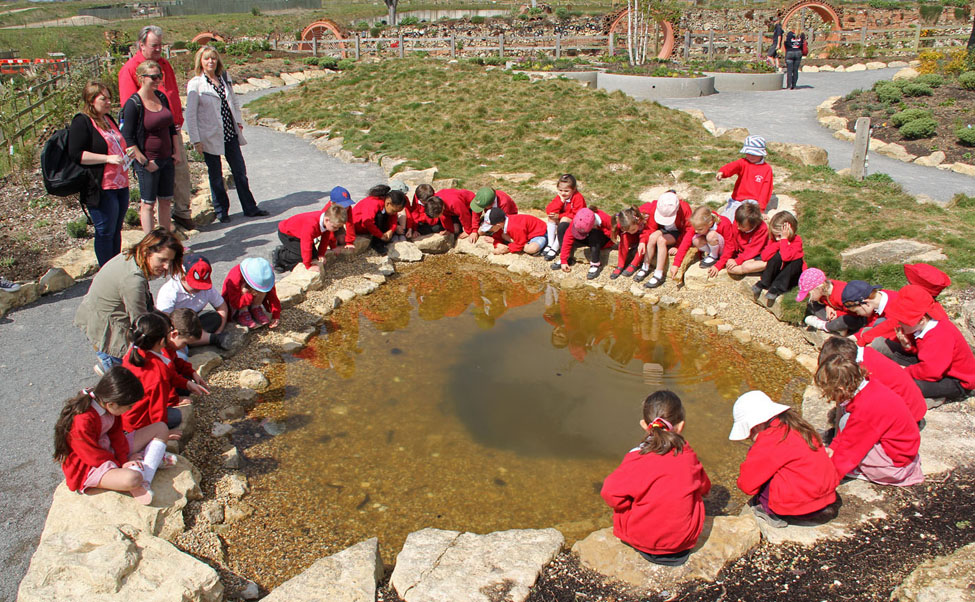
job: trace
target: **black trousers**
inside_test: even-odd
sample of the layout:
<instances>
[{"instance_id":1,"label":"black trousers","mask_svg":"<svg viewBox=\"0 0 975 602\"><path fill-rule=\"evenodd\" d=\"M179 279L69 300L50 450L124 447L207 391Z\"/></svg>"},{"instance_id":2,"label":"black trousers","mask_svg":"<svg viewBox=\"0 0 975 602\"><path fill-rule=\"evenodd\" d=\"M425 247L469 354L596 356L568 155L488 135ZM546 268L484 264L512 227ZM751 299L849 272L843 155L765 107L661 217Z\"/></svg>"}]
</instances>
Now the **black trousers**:
<instances>
[{"instance_id":1,"label":"black trousers","mask_svg":"<svg viewBox=\"0 0 975 602\"><path fill-rule=\"evenodd\" d=\"M800 64L802 59L802 54L801 50L790 50L786 52L785 58L787 71L787 88L791 89L795 89L798 80Z\"/></svg>"},{"instance_id":2,"label":"black trousers","mask_svg":"<svg viewBox=\"0 0 975 602\"><path fill-rule=\"evenodd\" d=\"M389 224L389 216L385 211L381 210L375 214L374 222L376 226L380 231L385 232L388 230ZM383 255L386 253L386 241L384 241L380 238L373 236L370 243L370 247Z\"/></svg>"},{"instance_id":3,"label":"black trousers","mask_svg":"<svg viewBox=\"0 0 975 602\"><path fill-rule=\"evenodd\" d=\"M802 269L802 258L786 262L783 262L778 252L768 261L758 286L776 295L780 295L797 286Z\"/></svg>"},{"instance_id":4,"label":"black trousers","mask_svg":"<svg viewBox=\"0 0 975 602\"><path fill-rule=\"evenodd\" d=\"M585 256L592 264L596 264L600 263L600 259L601 251L609 239L605 233L600 229L594 228L585 239L577 240L576 244L589 247L585 252Z\"/></svg>"},{"instance_id":5,"label":"black trousers","mask_svg":"<svg viewBox=\"0 0 975 602\"><path fill-rule=\"evenodd\" d=\"M416 226L415 230L418 234L422 235L426 235L443 231L443 227L439 222L435 224L420 223Z\"/></svg>"},{"instance_id":6,"label":"black trousers","mask_svg":"<svg viewBox=\"0 0 975 602\"><path fill-rule=\"evenodd\" d=\"M282 271L290 271L297 265L302 262L300 239L286 234L278 230L278 236L281 243L281 247L276 258L276 266ZM312 253L312 258L317 260L317 248L313 246Z\"/></svg>"},{"instance_id":7,"label":"black trousers","mask_svg":"<svg viewBox=\"0 0 975 602\"><path fill-rule=\"evenodd\" d=\"M826 321L825 330L830 333L839 333L845 330L847 335L858 332L866 323L867 319L853 314L842 315L832 320L827 317L826 305L816 302L810 302L807 307L806 315L814 315Z\"/></svg>"},{"instance_id":8,"label":"black trousers","mask_svg":"<svg viewBox=\"0 0 975 602\"><path fill-rule=\"evenodd\" d=\"M961 399L967 396L969 391L964 388L959 380L949 376L947 376L937 381L926 381L915 379L917 385L925 398L944 398L949 401ZM898 340L877 338L871 343L871 347L880 352L902 366L910 366L919 363L918 357L905 352Z\"/></svg>"}]
</instances>

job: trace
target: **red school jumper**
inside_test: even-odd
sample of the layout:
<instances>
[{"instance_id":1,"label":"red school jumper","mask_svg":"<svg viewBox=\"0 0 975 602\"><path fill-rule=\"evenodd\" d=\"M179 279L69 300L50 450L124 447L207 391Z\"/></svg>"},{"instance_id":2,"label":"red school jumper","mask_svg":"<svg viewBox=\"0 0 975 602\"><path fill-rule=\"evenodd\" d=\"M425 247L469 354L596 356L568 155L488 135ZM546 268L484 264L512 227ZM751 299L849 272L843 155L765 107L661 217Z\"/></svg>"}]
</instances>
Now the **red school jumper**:
<instances>
[{"instance_id":1,"label":"red school jumper","mask_svg":"<svg viewBox=\"0 0 975 602\"><path fill-rule=\"evenodd\" d=\"M418 200L414 194L412 198L408 200L407 204L405 208L406 224L407 229L411 230L415 230L418 225L424 224L432 226L440 223L440 218L429 218L425 212L425 205Z\"/></svg>"},{"instance_id":2,"label":"red school jumper","mask_svg":"<svg viewBox=\"0 0 975 602\"><path fill-rule=\"evenodd\" d=\"M68 438L70 450L61 467L66 479L66 484L71 491L77 491L82 488L90 470L98 467L107 462L113 462L121 468L128 460L129 446L122 427L122 420L117 416L107 433L113 451L106 450L98 444L101 431L101 418L93 405L85 412L74 416Z\"/></svg>"},{"instance_id":3,"label":"red school jumper","mask_svg":"<svg viewBox=\"0 0 975 602\"><path fill-rule=\"evenodd\" d=\"M906 404L889 403L896 394L877 380L869 380L847 405L846 410L850 414L845 428L837 434L830 445L833 452L832 461L841 479L856 467L878 441L895 466L902 467L911 463L919 453L920 433L916 422L908 410Z\"/></svg>"},{"instance_id":4,"label":"red school jumper","mask_svg":"<svg viewBox=\"0 0 975 602\"><path fill-rule=\"evenodd\" d=\"M572 225L566 230L561 244L560 259L562 265L567 265L572 252L572 249L577 239L574 237ZM609 215L600 209L595 211L597 222L596 227L600 228L608 238L607 242L602 248L607 248L613 245L612 240L611 219Z\"/></svg>"},{"instance_id":5,"label":"red school jumper","mask_svg":"<svg viewBox=\"0 0 975 602\"><path fill-rule=\"evenodd\" d=\"M938 320L936 325L921 336L915 335L915 345L919 362L904 369L912 379L932 382L936 382L948 377L956 378L966 390L975 390L975 356L958 328L947 319Z\"/></svg>"},{"instance_id":6,"label":"red school jumper","mask_svg":"<svg viewBox=\"0 0 975 602\"><path fill-rule=\"evenodd\" d=\"M486 210L487 211L494 207L501 208L506 215L513 215L519 213L517 205L509 195L499 190L495 190L496 198L494 205ZM472 220L474 224L480 224L484 212L472 212Z\"/></svg>"},{"instance_id":7,"label":"red school jumper","mask_svg":"<svg viewBox=\"0 0 975 602\"><path fill-rule=\"evenodd\" d=\"M281 233L300 239L300 243L302 262L306 269L310 267L313 260L313 252L315 240L320 239L317 251L317 257L323 258L328 249L338 247L338 242L334 233L322 227L322 220L326 209L319 211L300 213L280 222L278 228ZM347 228L347 232L353 229L354 228Z\"/></svg>"},{"instance_id":8,"label":"red school jumper","mask_svg":"<svg viewBox=\"0 0 975 602\"><path fill-rule=\"evenodd\" d=\"M547 227L544 221L532 215L525 214L508 215L502 229L492 235L494 246L507 244L509 251L514 252L522 251L531 239L540 236L545 236L547 232ZM505 243L503 234L507 234L512 239L510 243Z\"/></svg>"},{"instance_id":9,"label":"red school jumper","mask_svg":"<svg viewBox=\"0 0 975 602\"><path fill-rule=\"evenodd\" d=\"M727 263L731 258L736 249L736 241L738 234L737 226L729 219L713 211L717 233L723 237L724 241L724 246L720 255L714 266L719 271L725 267Z\"/></svg>"},{"instance_id":10,"label":"red school jumper","mask_svg":"<svg viewBox=\"0 0 975 602\"><path fill-rule=\"evenodd\" d=\"M817 512L836 500L835 490L840 478L821 443L814 452L799 433L781 423L778 418L774 418L769 427L757 435L742 464L737 482L739 488L747 495L756 495L764 484L770 481L769 506L777 515L796 516Z\"/></svg>"},{"instance_id":11,"label":"red school jumper","mask_svg":"<svg viewBox=\"0 0 975 602\"><path fill-rule=\"evenodd\" d=\"M356 234L368 234L376 238L382 238L385 233L376 226L375 220L377 214L385 209L385 200L377 197L368 196L353 205L352 210L352 226ZM387 231L394 231L397 226L397 219L398 211L388 215L388 226Z\"/></svg>"},{"instance_id":12,"label":"red school jumper","mask_svg":"<svg viewBox=\"0 0 975 602\"><path fill-rule=\"evenodd\" d=\"M702 530L705 514L702 497L710 491L710 480L690 445L685 443L682 452L676 455L672 451L662 455L653 453L641 454L638 447L626 454L619 467L605 479L600 495L613 510L614 535L634 548L650 554L673 554L693 548Z\"/></svg>"},{"instance_id":13,"label":"red school jumper","mask_svg":"<svg viewBox=\"0 0 975 602\"><path fill-rule=\"evenodd\" d=\"M762 222L755 229L750 232L743 232L735 226L736 230L733 241L726 240L726 250L729 245L733 247L731 257L737 265L742 265L745 261L760 257L763 250L769 241L768 238L768 229L766 224Z\"/></svg>"},{"instance_id":14,"label":"red school jumper","mask_svg":"<svg viewBox=\"0 0 975 602\"><path fill-rule=\"evenodd\" d=\"M463 233L470 234L478 230L479 222L474 220L470 205L475 196L474 192L463 189L442 189L435 194L444 202L444 211L440 218L440 223L446 231L453 233L454 229L453 218L456 217L460 223Z\"/></svg>"},{"instance_id":15,"label":"red school jumper","mask_svg":"<svg viewBox=\"0 0 975 602\"><path fill-rule=\"evenodd\" d=\"M677 252L671 265L680 265L686 253L690 247L695 233L690 221L692 210L689 204L681 198L674 225L678 231L677 238ZM663 230L656 222L654 218L657 200L643 204L639 210L648 216L647 226L641 233L640 241L646 243L653 231Z\"/></svg>"},{"instance_id":16,"label":"red school jumper","mask_svg":"<svg viewBox=\"0 0 975 602\"><path fill-rule=\"evenodd\" d=\"M719 170L723 178L738 175L731 195L732 199L738 201L755 200L764 214L773 190L773 179L772 168L766 161L756 164L750 162L744 157L723 166Z\"/></svg>"},{"instance_id":17,"label":"red school jumper","mask_svg":"<svg viewBox=\"0 0 975 602\"><path fill-rule=\"evenodd\" d=\"M870 378L879 382L887 387L903 400L915 422L919 422L926 414L927 406L924 397L917 385L904 368L871 347L861 347L858 353L858 363L868 371Z\"/></svg>"},{"instance_id":18,"label":"red school jumper","mask_svg":"<svg viewBox=\"0 0 975 602\"><path fill-rule=\"evenodd\" d=\"M572 219L578 211L586 206L586 202L583 196L577 191L572 195L568 201L563 201L560 195L556 195L554 199L548 203L545 209L546 216L554 213L558 214L556 220L559 221L564 217Z\"/></svg>"},{"instance_id":19,"label":"red school jumper","mask_svg":"<svg viewBox=\"0 0 975 602\"><path fill-rule=\"evenodd\" d=\"M132 408L121 416L122 427L128 433L157 422L166 422L167 408L179 401L175 389L186 389L187 379L176 372L173 362L167 363L153 352L138 349L134 351L144 358L144 364L141 368L130 362L130 352L125 353L122 365L131 371L143 385L145 396L134 404Z\"/></svg>"},{"instance_id":20,"label":"red school jumper","mask_svg":"<svg viewBox=\"0 0 975 602\"><path fill-rule=\"evenodd\" d=\"M253 294L243 291L244 279L238 263L230 271L224 281L222 291L222 295L233 313L250 306L253 301ZM273 286L266 294L262 305L271 315L272 320L280 318L281 314L281 304L276 294L276 290Z\"/></svg>"}]
</instances>

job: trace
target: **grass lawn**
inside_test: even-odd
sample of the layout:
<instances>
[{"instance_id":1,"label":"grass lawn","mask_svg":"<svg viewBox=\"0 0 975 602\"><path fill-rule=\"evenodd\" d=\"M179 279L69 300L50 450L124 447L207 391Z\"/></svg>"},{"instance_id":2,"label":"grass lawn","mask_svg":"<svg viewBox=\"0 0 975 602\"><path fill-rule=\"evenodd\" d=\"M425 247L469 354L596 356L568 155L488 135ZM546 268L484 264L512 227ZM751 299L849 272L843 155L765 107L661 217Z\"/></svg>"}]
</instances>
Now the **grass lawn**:
<instances>
[{"instance_id":1,"label":"grass lawn","mask_svg":"<svg viewBox=\"0 0 975 602\"><path fill-rule=\"evenodd\" d=\"M361 157L375 152L410 159L400 169L438 167L440 177L456 178L467 189L490 184L510 192L520 204L540 208L554 195L536 187L541 180L553 180L563 171L575 174L588 201L610 212L635 202L643 189L675 182L675 175L704 193L729 187L713 181L716 168L738 157L739 143L711 136L692 117L654 103L636 101L622 94L588 90L569 80L528 81L498 69L488 71L470 63L447 64L438 60L414 58L359 65L334 79L308 82L293 91L267 96L247 105L258 113L287 123L326 128L345 139L345 147ZM773 154L769 158L777 173L776 191L799 199L798 218L809 264L824 269L830 276L846 279L862 278L893 289L906 283L900 263L860 270L840 270L840 251L863 244L897 238L910 238L942 246L949 259L940 265L957 283L975 284L975 274L961 270L975 265L975 246L970 239L975 223L975 197L958 196L949 208L918 203L883 174L875 174L862 183L840 176L827 167L805 167ZM520 184L494 180L489 172L532 172L536 177Z\"/></svg>"}]
</instances>

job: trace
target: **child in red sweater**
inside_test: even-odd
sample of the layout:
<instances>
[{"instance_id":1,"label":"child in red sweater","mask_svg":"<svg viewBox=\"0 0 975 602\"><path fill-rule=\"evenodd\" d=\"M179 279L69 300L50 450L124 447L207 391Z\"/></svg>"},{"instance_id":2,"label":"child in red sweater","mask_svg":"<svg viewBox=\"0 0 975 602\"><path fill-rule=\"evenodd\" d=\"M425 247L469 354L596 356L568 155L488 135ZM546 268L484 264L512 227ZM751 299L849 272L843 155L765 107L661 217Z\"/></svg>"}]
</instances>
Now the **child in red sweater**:
<instances>
[{"instance_id":1,"label":"child in red sweater","mask_svg":"<svg viewBox=\"0 0 975 602\"><path fill-rule=\"evenodd\" d=\"M815 429L788 406L775 403L762 391L750 391L739 397L733 408L734 424L728 439L735 441L749 439L754 442L741 466L737 485L745 494L754 496L750 503L754 514L774 527L784 527L793 521L810 521L821 522L835 517L835 492L839 477Z\"/></svg>"},{"instance_id":2,"label":"child in red sweater","mask_svg":"<svg viewBox=\"0 0 975 602\"><path fill-rule=\"evenodd\" d=\"M337 234L346 224L349 208L352 203L347 191L340 189L339 195L333 188L332 199L326 207L319 211L300 213L280 222L278 228L278 235L281 243L272 253L275 271L283 272L290 271L300 263L307 269L313 271L320 271L325 261L327 251L340 245Z\"/></svg>"},{"instance_id":3,"label":"child in red sweater","mask_svg":"<svg viewBox=\"0 0 975 602\"><path fill-rule=\"evenodd\" d=\"M486 212L486 233L493 237L495 247L493 253L498 254L523 251L530 255L536 255L546 247L547 243L545 222L534 216L526 214L518 214L506 215L503 209L495 206Z\"/></svg>"},{"instance_id":4,"label":"child in red sweater","mask_svg":"<svg viewBox=\"0 0 975 602\"><path fill-rule=\"evenodd\" d=\"M404 209L407 203L407 196L399 190L392 190L388 185L377 185L369 190L366 197L355 204L352 209L352 225L356 235L363 235L367 234L372 236L370 247L382 255L386 254L386 243L390 242L397 230L398 224L397 214Z\"/></svg>"},{"instance_id":5,"label":"child in red sweater","mask_svg":"<svg viewBox=\"0 0 975 602\"><path fill-rule=\"evenodd\" d=\"M895 325L892 320L886 320L886 309L896 299L897 293L889 290L871 292L869 299L864 299L862 305L852 310L861 315L872 313L873 322L868 320L868 328L863 328L856 334L858 345L871 345L883 354L889 350L884 339L895 339ZM908 284L920 286L936 300L939 294L952 283L947 274L930 264L904 264L904 271ZM932 310L937 316L944 313L940 303L935 303ZM844 289L844 303L848 293Z\"/></svg>"},{"instance_id":6,"label":"child in red sweater","mask_svg":"<svg viewBox=\"0 0 975 602\"><path fill-rule=\"evenodd\" d=\"M281 304L276 294L274 272L269 262L263 258L252 257L245 259L239 264L231 269L224 281L222 295L230 307L232 317L236 316L238 323L249 329L255 329L265 325L272 329L276 328L280 322ZM270 318L265 311L270 312Z\"/></svg>"},{"instance_id":7,"label":"child in red sweater","mask_svg":"<svg viewBox=\"0 0 975 602\"><path fill-rule=\"evenodd\" d=\"M585 199L578 191L576 178L571 174L566 173L560 176L557 183L557 195L546 207L545 212L547 216L547 238L549 245L544 252L544 260L551 261L559 256L560 246L575 214L586 205Z\"/></svg>"},{"instance_id":8,"label":"child in red sweater","mask_svg":"<svg viewBox=\"0 0 975 602\"><path fill-rule=\"evenodd\" d=\"M694 234L693 228L690 223L691 209L688 203L680 199L673 189L661 194L658 199L642 206L641 210L649 216L646 228L640 243L645 246L645 257L642 270L637 272L634 278L637 282L649 274L651 257L655 259L654 271L645 285L646 288L657 288L664 283L664 266L669 255L674 257L673 266L678 267L691 244ZM675 275L677 270L672 268L671 275Z\"/></svg>"},{"instance_id":9,"label":"child in red sweater","mask_svg":"<svg viewBox=\"0 0 975 602\"><path fill-rule=\"evenodd\" d=\"M618 265L610 275L610 279L615 279L622 275L630 278L642 264L646 246L640 244L643 233L648 224L648 215L635 207L627 207L614 215L613 238L618 243Z\"/></svg>"},{"instance_id":10,"label":"child in red sweater","mask_svg":"<svg viewBox=\"0 0 975 602\"><path fill-rule=\"evenodd\" d=\"M730 219L734 218L738 207L745 203L755 203L764 214L773 190L773 178L772 169L765 160L767 155L765 139L759 136L752 135L747 137L740 152L745 156L723 166L716 175L716 180L720 181L725 178L733 176L738 176L727 205L721 214Z\"/></svg>"},{"instance_id":11,"label":"child in red sweater","mask_svg":"<svg viewBox=\"0 0 975 602\"><path fill-rule=\"evenodd\" d=\"M699 206L692 213L690 222L695 234L692 240L692 245L702 253L701 268L708 270L708 276L714 278L724 268L734 252L737 229L729 219L714 212L706 206Z\"/></svg>"},{"instance_id":12,"label":"child in red sweater","mask_svg":"<svg viewBox=\"0 0 975 602\"><path fill-rule=\"evenodd\" d=\"M882 484L905 486L916 484L924 480L919 457L920 435L917 424L904 403L889 403L897 395L876 380L868 380L866 370L840 353L825 359L816 372L815 381L827 397L836 403L845 414L837 421L837 433L827 450L840 477L848 476Z\"/></svg>"},{"instance_id":13,"label":"child in red sweater","mask_svg":"<svg viewBox=\"0 0 975 602\"><path fill-rule=\"evenodd\" d=\"M705 510L702 498L710 491L711 483L695 453L681 435L684 425L685 413L679 397L671 391L660 390L647 397L643 404L643 418L639 425L647 433L640 445L627 453L619 467L604 480L601 496L613 510L614 533L620 540L634 548L648 561L666 566L679 566L685 563L703 528Z\"/></svg>"},{"instance_id":14,"label":"child in red sweater","mask_svg":"<svg viewBox=\"0 0 975 602\"><path fill-rule=\"evenodd\" d=\"M842 301L843 292L847 283L843 281L828 279L823 271L817 268L807 268L800 275L796 300L800 302L808 298L805 320L805 324L811 328L834 334L845 334L858 331L862 326L865 320L849 311Z\"/></svg>"},{"instance_id":15,"label":"child in red sweater","mask_svg":"<svg viewBox=\"0 0 975 602\"><path fill-rule=\"evenodd\" d=\"M587 275L587 279L595 279L601 271L601 250L612 245L611 217L597 208L588 208L584 207L578 211L572 219L569 228L565 229L564 236L561 242L560 260L550 264L553 270L571 271L570 261L574 245L579 244L588 247L587 257L591 263Z\"/></svg>"},{"instance_id":16,"label":"child in red sweater","mask_svg":"<svg viewBox=\"0 0 975 602\"><path fill-rule=\"evenodd\" d=\"M760 281L752 286L752 292L756 300L766 290L766 305L771 308L777 298L797 285L800 275L805 267L801 237L796 234L798 225L795 216L786 211L780 211L773 216L769 223L769 241L761 254L762 260L767 262Z\"/></svg>"},{"instance_id":17,"label":"child in red sweater","mask_svg":"<svg viewBox=\"0 0 975 602\"><path fill-rule=\"evenodd\" d=\"M120 416L129 410L144 394L141 383L130 371L121 366L113 366L99 381L93 389L86 389L66 402L55 425L54 444L54 460L60 464L69 490L83 493L93 488L130 493L140 504L149 505L152 500L151 482L158 467L176 465L176 456L164 452L169 431L164 423L159 422L150 424L129 434L123 432Z\"/></svg>"},{"instance_id":18,"label":"child in red sweater","mask_svg":"<svg viewBox=\"0 0 975 602\"><path fill-rule=\"evenodd\" d=\"M759 207L753 203L746 203L739 206L735 212L734 219L737 230L733 244L731 255L732 261L727 264L728 273L734 275L744 275L763 272L768 263L762 259L762 252L769 241L768 228L763 219Z\"/></svg>"},{"instance_id":19,"label":"child in red sweater","mask_svg":"<svg viewBox=\"0 0 975 602\"><path fill-rule=\"evenodd\" d=\"M471 204L475 197L475 192L464 189L443 189L436 191L430 184L420 184L414 194L413 207L406 222L414 227L408 229L422 235L437 232L444 234L453 233L464 239L473 237L471 242L476 242L479 236L478 231L479 221L475 218L471 209ZM436 198L440 201L434 206L442 208L438 211L431 209L430 200Z\"/></svg>"},{"instance_id":20,"label":"child in red sweater","mask_svg":"<svg viewBox=\"0 0 975 602\"><path fill-rule=\"evenodd\" d=\"M470 204L470 209L472 213L472 221L475 227L483 221L487 217L486 212L493 208L500 208L507 215L513 215L518 214L518 207L512 198L507 194L502 191L494 189L490 187L479 188ZM476 242L476 237L471 242Z\"/></svg>"}]
</instances>

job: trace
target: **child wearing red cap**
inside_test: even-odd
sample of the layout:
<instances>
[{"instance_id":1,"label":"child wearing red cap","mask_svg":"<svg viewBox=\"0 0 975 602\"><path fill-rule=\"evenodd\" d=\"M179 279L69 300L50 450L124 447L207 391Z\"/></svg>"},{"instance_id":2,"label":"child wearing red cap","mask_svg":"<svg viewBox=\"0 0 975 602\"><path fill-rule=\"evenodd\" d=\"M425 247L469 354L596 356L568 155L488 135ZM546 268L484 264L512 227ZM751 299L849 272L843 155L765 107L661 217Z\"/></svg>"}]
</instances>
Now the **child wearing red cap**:
<instances>
[{"instance_id":1,"label":"child wearing red cap","mask_svg":"<svg viewBox=\"0 0 975 602\"><path fill-rule=\"evenodd\" d=\"M300 263L307 269L313 271L320 271L325 261L327 251L338 246L338 231L345 226L348 215L348 209L352 204L349 194L343 187L332 190L332 199L323 210L300 213L280 222L278 228L278 234L281 244L272 251L272 259L276 272L289 272Z\"/></svg>"},{"instance_id":2,"label":"child wearing red cap","mask_svg":"<svg viewBox=\"0 0 975 602\"><path fill-rule=\"evenodd\" d=\"M589 247L586 254L590 263L587 279L595 279L601 270L601 259L600 254L602 249L612 246L611 217L600 209L584 207L577 212L566 229L561 243L560 260L550 264L553 270L571 271L569 266L573 247L577 244Z\"/></svg>"},{"instance_id":3,"label":"child wearing red cap","mask_svg":"<svg viewBox=\"0 0 975 602\"><path fill-rule=\"evenodd\" d=\"M613 511L614 535L637 551L649 562L666 566L679 566L685 563L703 528L705 510L702 498L710 491L711 483L695 453L681 435L685 422L685 413L680 398L671 391L660 390L647 397L643 404L643 418L639 425L647 433L640 445L627 453L619 467L605 479L600 494Z\"/></svg>"},{"instance_id":4,"label":"child wearing red cap","mask_svg":"<svg viewBox=\"0 0 975 602\"><path fill-rule=\"evenodd\" d=\"M766 305L771 308L777 298L797 285L800 275L806 266L803 256L802 238L797 233L798 224L794 215L786 211L781 211L773 215L769 223L769 241L761 254L761 259L767 263L759 282L752 286L752 293L757 301L762 292L766 290Z\"/></svg>"},{"instance_id":5,"label":"child wearing red cap","mask_svg":"<svg viewBox=\"0 0 975 602\"><path fill-rule=\"evenodd\" d=\"M544 252L544 258L548 261L552 261L559 255L560 245L571 222L578 211L586 206L585 198L578 191L576 178L571 174L566 173L560 176L557 183L557 195L546 207L545 212L547 216L547 238L549 245Z\"/></svg>"},{"instance_id":6,"label":"child wearing red cap","mask_svg":"<svg viewBox=\"0 0 975 602\"><path fill-rule=\"evenodd\" d=\"M894 323L896 340L884 339L894 361L903 366L921 390L925 398L955 401L968 397L975 388L975 356L961 333L927 291L919 285L907 285L898 291L898 296L889 309L890 320Z\"/></svg>"},{"instance_id":7,"label":"child wearing red cap","mask_svg":"<svg viewBox=\"0 0 975 602\"><path fill-rule=\"evenodd\" d=\"M906 486L924 481L919 455L920 433L917 424L904 404L889 402L896 394L876 380L868 379L866 370L842 354L834 354L819 364L814 380L828 398L833 401L846 413L838 422L838 431L827 450L839 475L859 478L880 484Z\"/></svg>"}]
</instances>

